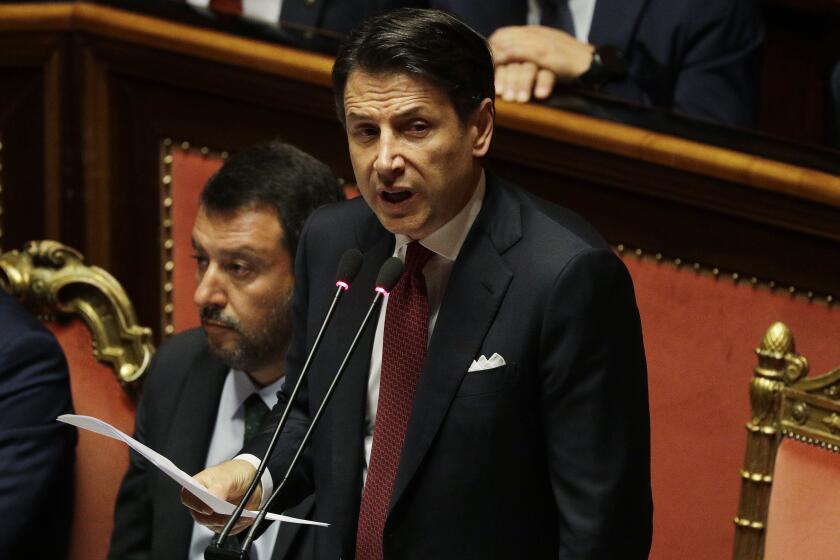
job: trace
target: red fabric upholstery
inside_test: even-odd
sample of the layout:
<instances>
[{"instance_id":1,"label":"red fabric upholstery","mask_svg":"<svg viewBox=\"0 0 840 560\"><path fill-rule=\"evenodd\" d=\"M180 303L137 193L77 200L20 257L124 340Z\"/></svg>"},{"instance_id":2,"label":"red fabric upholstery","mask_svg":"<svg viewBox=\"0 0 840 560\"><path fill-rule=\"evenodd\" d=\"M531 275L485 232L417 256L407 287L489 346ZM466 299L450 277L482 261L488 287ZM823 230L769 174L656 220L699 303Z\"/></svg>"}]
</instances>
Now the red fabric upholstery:
<instances>
[{"instance_id":1,"label":"red fabric upholstery","mask_svg":"<svg viewBox=\"0 0 840 560\"><path fill-rule=\"evenodd\" d=\"M840 455L785 438L779 448L775 466L768 518L764 560L788 560L800 558L811 560L836 560L840 554L840 532L837 527L837 521L840 516Z\"/></svg>"},{"instance_id":2,"label":"red fabric upholstery","mask_svg":"<svg viewBox=\"0 0 840 560\"><path fill-rule=\"evenodd\" d=\"M69 560L100 560L106 557L113 525L113 512L117 491L128 464L128 450L124 444L80 429L76 454L75 501ZM120 386L112 370L94 358L91 332L79 318L65 323L47 323L47 327L54 333L65 354L69 367L72 398L76 413L100 418L129 434L133 432L134 404Z\"/></svg>"},{"instance_id":3,"label":"red fabric upholstery","mask_svg":"<svg viewBox=\"0 0 840 560\"><path fill-rule=\"evenodd\" d=\"M193 151L172 149L173 160L171 170L172 181L171 188L173 203L171 208L173 245L172 258L175 265L173 272L173 322L176 333L199 325L198 313L193 302L195 283L196 264L192 257L191 234L199 204L200 193L207 181L223 164L223 159L212 154L205 156Z\"/></svg>"},{"instance_id":4,"label":"red fabric upholstery","mask_svg":"<svg viewBox=\"0 0 840 560\"><path fill-rule=\"evenodd\" d=\"M731 280L698 275L692 270L626 255L624 260L633 277L643 325L649 373L651 414L654 515L653 560L731 558L740 484L739 470L742 465L746 441L744 425L750 416L748 387L756 361L754 351L771 323L780 319L796 333L797 350L810 360L813 372L827 372L840 361L835 338L826 334L840 332L840 310L743 283L735 285Z\"/></svg>"}]
</instances>

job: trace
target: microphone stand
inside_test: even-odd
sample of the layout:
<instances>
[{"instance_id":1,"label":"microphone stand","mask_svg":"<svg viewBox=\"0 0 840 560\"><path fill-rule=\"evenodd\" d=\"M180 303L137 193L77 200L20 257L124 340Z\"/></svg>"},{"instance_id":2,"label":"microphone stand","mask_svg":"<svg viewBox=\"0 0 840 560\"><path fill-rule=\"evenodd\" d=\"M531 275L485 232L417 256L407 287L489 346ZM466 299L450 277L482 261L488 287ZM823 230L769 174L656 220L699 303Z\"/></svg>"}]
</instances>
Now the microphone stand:
<instances>
[{"instance_id":1,"label":"microphone stand","mask_svg":"<svg viewBox=\"0 0 840 560\"><path fill-rule=\"evenodd\" d=\"M267 467L268 460L274 450L291 411L292 405L300 390L302 382L307 375L314 356L320 345L323 335L332 319L337 303L343 293L349 289L349 284L355 277L361 265L362 255L358 250L350 249L341 257L339 278L336 282L336 291L334 297L304 365L289 397L287 404L270 441L269 445L249 486L242 498L220 533L205 550L204 556L205 560L248 559L249 551L244 546L240 552L223 548L233 526L241 516L248 501L255 491Z\"/></svg>"},{"instance_id":2,"label":"microphone stand","mask_svg":"<svg viewBox=\"0 0 840 560\"><path fill-rule=\"evenodd\" d=\"M241 545L240 556L230 557L245 560L249 559L249 551L258 528L265 518L272 503L280 493L302 455L311 435L318 424L322 414L330 400L366 327L383 297L388 293L385 288L377 286L375 295L361 325L356 334L318 409L315 414L305 435L283 478L268 500L260 510Z\"/></svg>"}]
</instances>

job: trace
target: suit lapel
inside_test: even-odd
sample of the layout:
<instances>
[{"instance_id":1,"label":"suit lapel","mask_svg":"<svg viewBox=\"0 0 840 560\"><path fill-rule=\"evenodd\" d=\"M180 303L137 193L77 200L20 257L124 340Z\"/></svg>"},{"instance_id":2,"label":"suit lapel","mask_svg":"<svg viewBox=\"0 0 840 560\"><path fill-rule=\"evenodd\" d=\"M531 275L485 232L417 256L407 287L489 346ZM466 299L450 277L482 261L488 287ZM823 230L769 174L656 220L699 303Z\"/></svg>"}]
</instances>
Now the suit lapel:
<instances>
[{"instance_id":1,"label":"suit lapel","mask_svg":"<svg viewBox=\"0 0 840 560\"><path fill-rule=\"evenodd\" d=\"M636 33L639 19L649 0L597 0L589 35L588 42L595 45L608 44L627 52L631 42Z\"/></svg>"},{"instance_id":2,"label":"suit lapel","mask_svg":"<svg viewBox=\"0 0 840 560\"><path fill-rule=\"evenodd\" d=\"M215 424L219 402L224 381L229 371L228 367L215 359L206 351L197 362L194 369L187 377L176 405L177 409L172 421L171 436L167 446L169 457L178 467L190 474L196 473L205 467L206 456ZM166 504L170 510L164 513L165 517L171 520L169 530L173 535L183 535L169 542L182 543L182 551L173 552L173 557L185 558L188 554L193 522L190 516L186 514L179 500L167 500Z\"/></svg>"},{"instance_id":3,"label":"suit lapel","mask_svg":"<svg viewBox=\"0 0 840 560\"><path fill-rule=\"evenodd\" d=\"M488 176L487 191L483 207L453 267L418 385L400 462L391 498L391 510L396 504L418 468L434 439L458 388L491 325L513 275L500 254L521 237L519 206Z\"/></svg>"},{"instance_id":4,"label":"suit lapel","mask_svg":"<svg viewBox=\"0 0 840 560\"><path fill-rule=\"evenodd\" d=\"M176 413L172 421L171 458L175 464L188 473L194 473L205 468L206 457L215 424L221 393L229 368L212 357L208 352L196 364L196 371L191 373L185 382Z\"/></svg>"}]
</instances>

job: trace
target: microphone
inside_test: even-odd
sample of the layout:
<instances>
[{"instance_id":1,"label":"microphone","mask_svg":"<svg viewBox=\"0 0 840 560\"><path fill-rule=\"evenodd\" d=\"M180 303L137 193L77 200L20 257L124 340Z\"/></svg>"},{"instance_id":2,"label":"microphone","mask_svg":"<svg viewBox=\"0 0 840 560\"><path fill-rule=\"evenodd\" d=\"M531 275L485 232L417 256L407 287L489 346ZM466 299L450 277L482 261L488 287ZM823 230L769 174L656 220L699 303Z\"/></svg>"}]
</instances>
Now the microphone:
<instances>
[{"instance_id":1,"label":"microphone","mask_svg":"<svg viewBox=\"0 0 840 560\"><path fill-rule=\"evenodd\" d=\"M308 356L289 398L288 402L257 471L247 490L222 530L205 551L205 560L219 560L227 558L239 558L239 555L230 556L231 551L222 548L233 526L241 516L248 501L256 489L267 467L268 459L276 446L280 434L287 421L291 407L309 370L313 357L320 345L321 339L333 315L338 301L343 293L347 291L361 268L363 257L362 253L356 248L351 248L343 253L339 262L336 278L336 292Z\"/></svg>"},{"instance_id":2,"label":"microphone","mask_svg":"<svg viewBox=\"0 0 840 560\"><path fill-rule=\"evenodd\" d=\"M302 455L311 435L318 424L323 412L328 404L351 358L366 327L383 297L389 293L399 280L404 270L404 265L398 257L391 257L383 263L376 280L374 297L365 316L350 345L323 399L311 421L309 426L285 474L279 484L259 512L242 543L238 556L229 556L232 558L247 559L249 555L249 550L259 526L264 520L272 503L282 490ZM287 406L287 412L291 404L291 398ZM263 463L267 462L267 454Z\"/></svg>"}]
</instances>

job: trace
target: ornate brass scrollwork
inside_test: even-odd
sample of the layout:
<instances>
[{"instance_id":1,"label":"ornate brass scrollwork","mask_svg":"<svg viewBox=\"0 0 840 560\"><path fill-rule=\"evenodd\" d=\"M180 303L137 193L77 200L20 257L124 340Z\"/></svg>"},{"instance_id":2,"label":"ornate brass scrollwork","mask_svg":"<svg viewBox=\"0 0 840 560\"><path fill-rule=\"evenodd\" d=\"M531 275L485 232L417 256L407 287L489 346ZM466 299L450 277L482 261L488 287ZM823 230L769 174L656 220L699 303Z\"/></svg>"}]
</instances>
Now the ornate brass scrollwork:
<instances>
[{"instance_id":1,"label":"ornate brass scrollwork","mask_svg":"<svg viewBox=\"0 0 840 560\"><path fill-rule=\"evenodd\" d=\"M758 360L750 386L751 419L746 425L748 432L747 449L742 474L742 487L738 514L735 519L736 531L734 558L738 560L758 560L762 559L768 505L773 476L773 467L781 433L781 405L785 388L807 375L808 364L805 358L795 353L795 342L790 329L782 323L778 322L770 326L756 352ZM799 417L807 417L807 408L799 408Z\"/></svg>"},{"instance_id":2,"label":"ornate brass scrollwork","mask_svg":"<svg viewBox=\"0 0 840 560\"><path fill-rule=\"evenodd\" d=\"M751 420L747 423L748 435L744 466L741 471L742 486L738 514L735 519L736 529L734 560L762 560L766 525L776 457L781 438L785 437L833 452L840 452L840 404L836 400L840 391L840 368L816 377L808 377L809 365L806 358L796 353L793 335L786 325L776 322L768 329L757 352L758 363L750 384Z\"/></svg>"},{"instance_id":3,"label":"ornate brass scrollwork","mask_svg":"<svg viewBox=\"0 0 840 560\"><path fill-rule=\"evenodd\" d=\"M0 255L0 286L16 297L36 313L45 318L58 318L69 315L80 316L91 331L94 344L93 352L97 359L108 364L115 372L119 381L129 394L134 395L140 378L148 367L154 350L151 329L138 325L134 309L122 287L109 273L97 267L85 265L82 253L55 241L30 241L22 251L11 251Z\"/></svg>"},{"instance_id":4,"label":"ornate brass scrollwork","mask_svg":"<svg viewBox=\"0 0 840 560\"><path fill-rule=\"evenodd\" d=\"M835 435L840 434L840 415L833 413L830 416L824 417L822 421L826 426L831 433Z\"/></svg>"}]
</instances>

